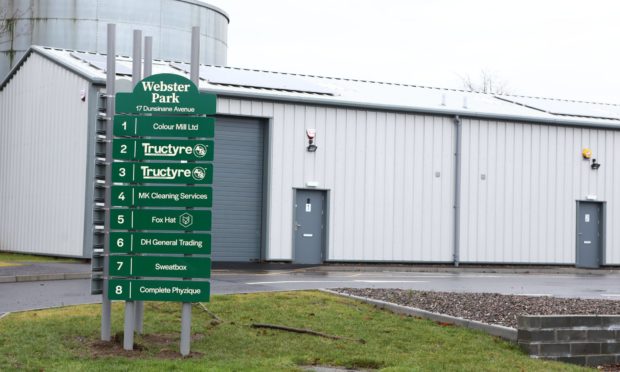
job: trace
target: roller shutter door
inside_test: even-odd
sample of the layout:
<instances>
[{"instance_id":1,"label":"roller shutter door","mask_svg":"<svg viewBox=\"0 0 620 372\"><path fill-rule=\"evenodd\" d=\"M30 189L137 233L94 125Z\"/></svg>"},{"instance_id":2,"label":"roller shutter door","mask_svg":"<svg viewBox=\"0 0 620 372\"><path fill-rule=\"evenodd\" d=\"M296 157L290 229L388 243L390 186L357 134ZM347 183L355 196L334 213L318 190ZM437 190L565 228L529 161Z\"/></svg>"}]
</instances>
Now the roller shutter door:
<instances>
[{"instance_id":1,"label":"roller shutter door","mask_svg":"<svg viewBox=\"0 0 620 372\"><path fill-rule=\"evenodd\" d=\"M212 241L212 260L217 261L232 261L245 262L259 260L261 256L263 195L263 174L264 126L259 120L220 118L216 119L215 139L214 178Z\"/></svg>"}]
</instances>

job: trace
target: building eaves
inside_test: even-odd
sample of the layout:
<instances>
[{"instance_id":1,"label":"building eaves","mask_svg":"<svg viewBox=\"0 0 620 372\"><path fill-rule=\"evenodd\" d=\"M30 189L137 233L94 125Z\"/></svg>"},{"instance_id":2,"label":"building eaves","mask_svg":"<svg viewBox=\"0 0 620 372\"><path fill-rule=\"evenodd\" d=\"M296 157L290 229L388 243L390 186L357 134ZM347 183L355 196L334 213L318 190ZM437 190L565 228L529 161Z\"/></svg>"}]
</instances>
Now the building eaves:
<instances>
[{"instance_id":1,"label":"building eaves","mask_svg":"<svg viewBox=\"0 0 620 372\"><path fill-rule=\"evenodd\" d=\"M201 65L200 90L228 97L342 107L361 108L377 110L433 114L465 117L590 127L620 129L620 105L525 96L509 95L496 95L457 89L431 87L419 85L352 79L219 66ZM0 92L32 53L36 53L70 70L96 85L105 85L105 72L79 60L75 55L96 56L100 58L105 55L44 47L33 46L11 71L0 86ZM252 78L283 80L285 84L288 79L300 79L332 89L332 94L239 85L214 82L213 76L222 71L250 74ZM541 102L545 104L576 106L588 109L605 109L616 115L611 117L582 115L564 114L536 107ZM188 65L184 62L156 60L153 67L154 73L173 73L188 76L182 65ZM117 57L117 63L130 64L132 59L128 57Z\"/></svg>"}]
</instances>

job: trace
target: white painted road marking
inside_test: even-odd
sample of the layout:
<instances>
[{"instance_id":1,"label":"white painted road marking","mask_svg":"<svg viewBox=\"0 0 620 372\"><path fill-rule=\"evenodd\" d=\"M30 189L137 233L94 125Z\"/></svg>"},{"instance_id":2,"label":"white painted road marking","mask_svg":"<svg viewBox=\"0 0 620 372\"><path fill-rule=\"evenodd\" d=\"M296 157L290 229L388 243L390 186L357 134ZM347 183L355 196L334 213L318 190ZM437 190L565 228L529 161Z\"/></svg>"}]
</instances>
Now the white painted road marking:
<instances>
[{"instance_id":1,"label":"white painted road marking","mask_svg":"<svg viewBox=\"0 0 620 372\"><path fill-rule=\"evenodd\" d=\"M373 283L425 283L428 281L419 281L401 280L354 280L354 282Z\"/></svg>"},{"instance_id":2,"label":"white painted road marking","mask_svg":"<svg viewBox=\"0 0 620 372\"><path fill-rule=\"evenodd\" d=\"M293 280L289 281L275 281L253 282L248 282L244 284L250 285L254 285L273 284L284 284L305 283L342 283L345 281L323 280L303 280L295 281L297 280Z\"/></svg>"},{"instance_id":3,"label":"white painted road marking","mask_svg":"<svg viewBox=\"0 0 620 372\"><path fill-rule=\"evenodd\" d=\"M391 280L293 280L289 281L274 281L252 282L248 282L244 284L251 285L279 284L292 284L315 283L361 283L359 282L366 283L425 283L428 281L413 281Z\"/></svg>"}]
</instances>

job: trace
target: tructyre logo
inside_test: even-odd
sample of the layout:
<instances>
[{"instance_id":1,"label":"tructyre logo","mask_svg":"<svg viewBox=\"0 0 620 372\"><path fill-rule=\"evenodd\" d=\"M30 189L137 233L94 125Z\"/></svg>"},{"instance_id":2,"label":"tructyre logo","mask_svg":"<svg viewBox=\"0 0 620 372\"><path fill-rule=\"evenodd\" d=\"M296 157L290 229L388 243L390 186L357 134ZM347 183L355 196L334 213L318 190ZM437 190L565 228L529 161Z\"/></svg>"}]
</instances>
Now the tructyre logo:
<instances>
[{"instance_id":1,"label":"tructyre logo","mask_svg":"<svg viewBox=\"0 0 620 372\"><path fill-rule=\"evenodd\" d=\"M194 179L199 181L204 179L206 175L206 171L204 168L200 167L195 167L192 172L192 176Z\"/></svg>"},{"instance_id":2,"label":"tructyre logo","mask_svg":"<svg viewBox=\"0 0 620 372\"><path fill-rule=\"evenodd\" d=\"M182 169L169 167L163 168L152 168L147 165L139 166L142 173L142 178L145 180L172 180L186 178L192 178L195 180L199 181L203 180L206 176L206 169L202 167L197 166L192 169Z\"/></svg>"},{"instance_id":3,"label":"tructyre logo","mask_svg":"<svg viewBox=\"0 0 620 372\"><path fill-rule=\"evenodd\" d=\"M200 158L204 157L207 153L207 148L205 145L201 144L196 144L194 147L193 152L196 157Z\"/></svg>"},{"instance_id":4,"label":"tructyre logo","mask_svg":"<svg viewBox=\"0 0 620 372\"><path fill-rule=\"evenodd\" d=\"M184 214L180 215L179 221L180 225L186 228L192 225L193 223L193 216L188 213L182 213Z\"/></svg>"},{"instance_id":5,"label":"tructyre logo","mask_svg":"<svg viewBox=\"0 0 620 372\"><path fill-rule=\"evenodd\" d=\"M171 157L175 157L181 155L192 155L192 146L185 146L168 144L164 145L155 145L148 142L142 143L142 148L145 156ZM196 153L196 145L193 150L194 154Z\"/></svg>"}]
</instances>

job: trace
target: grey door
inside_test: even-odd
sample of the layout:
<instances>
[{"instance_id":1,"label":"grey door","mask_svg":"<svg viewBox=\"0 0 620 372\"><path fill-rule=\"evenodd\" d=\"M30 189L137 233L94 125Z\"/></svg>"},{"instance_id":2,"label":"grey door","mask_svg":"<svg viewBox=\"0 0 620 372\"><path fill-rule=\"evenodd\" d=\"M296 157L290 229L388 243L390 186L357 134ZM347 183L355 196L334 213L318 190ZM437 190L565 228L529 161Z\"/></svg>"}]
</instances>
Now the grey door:
<instances>
[{"instance_id":1,"label":"grey door","mask_svg":"<svg viewBox=\"0 0 620 372\"><path fill-rule=\"evenodd\" d=\"M597 268L601 265L603 235L602 237L602 227L603 225L601 204L592 202L578 202L577 215L577 241L576 266L584 268Z\"/></svg>"},{"instance_id":2,"label":"grey door","mask_svg":"<svg viewBox=\"0 0 620 372\"><path fill-rule=\"evenodd\" d=\"M301 264L318 264L322 262L323 256L325 222L325 192L316 190L296 190L294 232L294 262Z\"/></svg>"},{"instance_id":3,"label":"grey door","mask_svg":"<svg viewBox=\"0 0 620 372\"><path fill-rule=\"evenodd\" d=\"M212 241L212 260L217 261L231 261L244 262L261 260L263 200L263 174L264 126L261 121L252 119L224 118L217 118L215 130L214 159L214 175Z\"/></svg>"}]
</instances>

